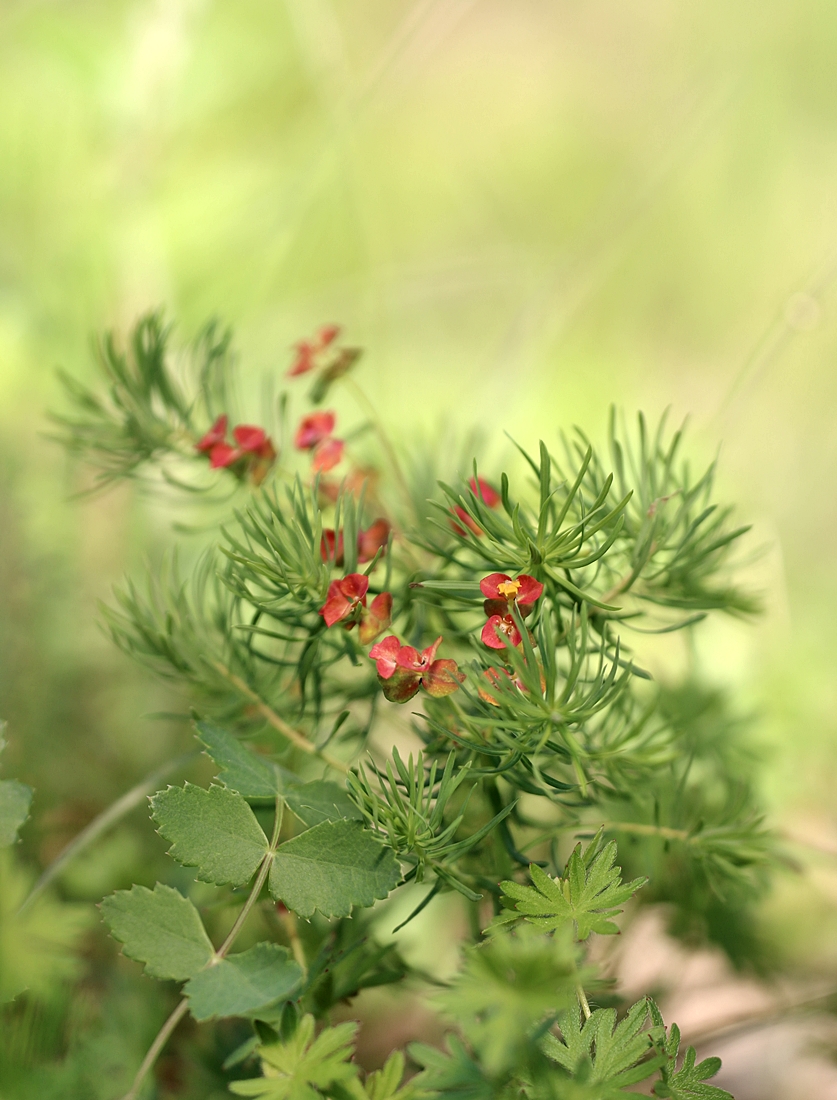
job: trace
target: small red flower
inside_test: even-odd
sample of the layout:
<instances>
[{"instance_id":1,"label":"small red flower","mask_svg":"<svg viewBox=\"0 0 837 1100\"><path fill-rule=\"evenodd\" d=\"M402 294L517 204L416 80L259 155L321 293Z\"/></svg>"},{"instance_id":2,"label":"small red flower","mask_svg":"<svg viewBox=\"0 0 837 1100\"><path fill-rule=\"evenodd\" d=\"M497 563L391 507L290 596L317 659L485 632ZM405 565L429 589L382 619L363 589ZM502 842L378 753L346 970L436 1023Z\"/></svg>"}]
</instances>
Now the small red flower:
<instances>
[{"instance_id":1,"label":"small red flower","mask_svg":"<svg viewBox=\"0 0 837 1100\"><path fill-rule=\"evenodd\" d=\"M469 481L469 486L472 493L480 499L490 508L495 508L501 501L500 494L486 481L482 478L476 479L472 477ZM452 509L458 520L478 536L482 535L482 530L459 504ZM451 526L456 534L464 537L467 533L459 523L451 521Z\"/></svg>"},{"instance_id":2,"label":"small red flower","mask_svg":"<svg viewBox=\"0 0 837 1100\"><path fill-rule=\"evenodd\" d=\"M214 444L209 452L211 468L225 468L231 466L242 457L241 451L223 442Z\"/></svg>"},{"instance_id":3,"label":"small red flower","mask_svg":"<svg viewBox=\"0 0 837 1100\"><path fill-rule=\"evenodd\" d=\"M343 457L344 441L333 437L324 439L314 447L312 458L312 467L315 472L326 472L337 466Z\"/></svg>"},{"instance_id":4,"label":"small red flower","mask_svg":"<svg viewBox=\"0 0 837 1100\"><path fill-rule=\"evenodd\" d=\"M396 636L390 635L371 649L369 655L376 663L378 678L386 698L392 701L402 703L408 701L422 687L433 697L443 697L458 689L465 676L458 669L456 662L450 659L436 659L435 654L442 640L441 636L429 647L420 654L414 647L401 645Z\"/></svg>"},{"instance_id":5,"label":"small red flower","mask_svg":"<svg viewBox=\"0 0 837 1100\"><path fill-rule=\"evenodd\" d=\"M371 561L379 550L385 549L389 541L390 525L386 520L378 518L365 531L361 531L358 538L358 560L362 563Z\"/></svg>"},{"instance_id":6,"label":"small red flower","mask_svg":"<svg viewBox=\"0 0 837 1100\"><path fill-rule=\"evenodd\" d=\"M503 679L517 687L520 691L526 691L525 687L520 679L511 675L506 669L490 668L484 671L483 676L493 686L499 686ZM477 689L480 697L485 701L494 706L499 706L500 704L497 698L488 690L479 685Z\"/></svg>"},{"instance_id":7,"label":"small red flower","mask_svg":"<svg viewBox=\"0 0 837 1100\"><path fill-rule=\"evenodd\" d=\"M337 566L342 566L344 559L344 547L343 534L341 531L338 536L333 529L324 529L321 540L320 547L321 558L325 562L332 562Z\"/></svg>"},{"instance_id":8,"label":"small red flower","mask_svg":"<svg viewBox=\"0 0 837 1100\"><path fill-rule=\"evenodd\" d=\"M216 420L210 429L200 440L195 446L195 449L202 453L211 452L213 448L219 444L223 444L226 438L228 423L228 418L226 414L222 414Z\"/></svg>"},{"instance_id":9,"label":"small red flower","mask_svg":"<svg viewBox=\"0 0 837 1100\"><path fill-rule=\"evenodd\" d=\"M312 370L317 364L317 358L337 337L342 329L336 325L325 325L320 328L311 341L301 341L294 345L296 356L294 362L288 372L288 376L296 376Z\"/></svg>"},{"instance_id":10,"label":"small red flower","mask_svg":"<svg viewBox=\"0 0 837 1100\"><path fill-rule=\"evenodd\" d=\"M353 573L339 580L332 581L329 586L325 604L319 610L328 627L357 615L358 609L365 607L369 578L361 574ZM356 619L354 619L348 625L350 629Z\"/></svg>"},{"instance_id":11,"label":"small red flower","mask_svg":"<svg viewBox=\"0 0 837 1100\"><path fill-rule=\"evenodd\" d=\"M359 638L362 644L366 645L373 641L377 636L390 626L392 618L392 595L388 592L383 592L374 598L368 610L364 609L359 629Z\"/></svg>"},{"instance_id":12,"label":"small red flower","mask_svg":"<svg viewBox=\"0 0 837 1100\"><path fill-rule=\"evenodd\" d=\"M480 582L481 593L485 596L484 609L488 619L481 633L481 641L492 649L505 649L504 637L514 646L518 646L522 640L520 632L512 613L512 608L516 604L522 616L526 618L532 611L535 603L543 593L543 584L529 575L521 574L515 580L503 573L493 573Z\"/></svg>"},{"instance_id":13,"label":"small red flower","mask_svg":"<svg viewBox=\"0 0 837 1100\"><path fill-rule=\"evenodd\" d=\"M298 449L305 450L312 449L322 442L330 437L335 425L336 417L332 411L314 412L301 420L295 436L295 445Z\"/></svg>"}]
</instances>

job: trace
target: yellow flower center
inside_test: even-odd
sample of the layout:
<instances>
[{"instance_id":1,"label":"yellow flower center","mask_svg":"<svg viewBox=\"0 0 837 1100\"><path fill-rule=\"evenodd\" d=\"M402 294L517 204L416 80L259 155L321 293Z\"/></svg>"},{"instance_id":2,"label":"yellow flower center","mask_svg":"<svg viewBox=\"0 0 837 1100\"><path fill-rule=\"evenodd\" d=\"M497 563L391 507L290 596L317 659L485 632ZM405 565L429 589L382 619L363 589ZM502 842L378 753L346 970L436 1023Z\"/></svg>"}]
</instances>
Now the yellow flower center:
<instances>
[{"instance_id":1,"label":"yellow flower center","mask_svg":"<svg viewBox=\"0 0 837 1100\"><path fill-rule=\"evenodd\" d=\"M500 595L507 599L514 599L521 586L519 579L500 582L497 587Z\"/></svg>"}]
</instances>

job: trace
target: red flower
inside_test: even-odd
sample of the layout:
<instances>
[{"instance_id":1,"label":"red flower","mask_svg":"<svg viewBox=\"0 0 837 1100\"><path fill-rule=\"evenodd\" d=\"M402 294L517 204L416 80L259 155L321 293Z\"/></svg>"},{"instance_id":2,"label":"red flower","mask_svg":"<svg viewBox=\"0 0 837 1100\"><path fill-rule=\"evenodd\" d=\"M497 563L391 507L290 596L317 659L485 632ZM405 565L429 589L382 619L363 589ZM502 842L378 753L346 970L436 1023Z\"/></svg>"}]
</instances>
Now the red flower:
<instances>
[{"instance_id":1,"label":"red flower","mask_svg":"<svg viewBox=\"0 0 837 1100\"><path fill-rule=\"evenodd\" d=\"M484 671L483 676L493 686L499 686L504 679L515 686L522 691L526 691L525 687L520 679L511 675L506 669L490 668ZM485 688L478 686L477 690L480 698L494 706L500 706L498 699Z\"/></svg>"},{"instance_id":2,"label":"red flower","mask_svg":"<svg viewBox=\"0 0 837 1100\"><path fill-rule=\"evenodd\" d=\"M320 443L330 437L335 425L336 417L334 413L330 411L312 413L301 421L295 436L295 445L298 449L305 450L313 449Z\"/></svg>"},{"instance_id":3,"label":"red flower","mask_svg":"<svg viewBox=\"0 0 837 1100\"><path fill-rule=\"evenodd\" d=\"M219 444L223 444L226 438L228 423L228 418L226 414L222 414L216 420L210 429L200 440L194 447L200 452L211 452L213 448Z\"/></svg>"},{"instance_id":4,"label":"red flower","mask_svg":"<svg viewBox=\"0 0 837 1100\"><path fill-rule=\"evenodd\" d=\"M496 507L501 501L500 494L487 482L482 478L476 479L472 477L469 481L469 486L472 493L477 496L490 508ZM455 505L453 511L457 518L477 536L482 535L482 530L460 505ZM457 523L452 521L451 526L456 534L465 537L466 531Z\"/></svg>"},{"instance_id":5,"label":"red flower","mask_svg":"<svg viewBox=\"0 0 837 1100\"><path fill-rule=\"evenodd\" d=\"M390 626L392 617L392 595L388 592L383 592L374 598L368 610L364 609L359 629L359 638L362 644L368 644L381 633Z\"/></svg>"},{"instance_id":6,"label":"red flower","mask_svg":"<svg viewBox=\"0 0 837 1100\"><path fill-rule=\"evenodd\" d=\"M401 646L396 636L390 635L371 649L369 655L376 663L378 678L386 698L392 701L402 703L408 701L422 687L433 697L443 697L458 689L465 676L458 669L456 662L450 659L436 659L435 655L442 638L438 639L420 654L413 646Z\"/></svg>"},{"instance_id":7,"label":"red flower","mask_svg":"<svg viewBox=\"0 0 837 1100\"><path fill-rule=\"evenodd\" d=\"M294 376L306 373L317 365L317 358L337 337L342 329L336 325L325 325L320 328L311 341L299 341L295 346L296 356L293 364L288 372L288 376Z\"/></svg>"},{"instance_id":8,"label":"red flower","mask_svg":"<svg viewBox=\"0 0 837 1100\"><path fill-rule=\"evenodd\" d=\"M523 618L529 615L543 591L543 584L527 574L521 574L514 581L507 574L493 573L480 582L480 590L486 598L483 609L489 618L481 633L481 641L492 649L505 649L504 636L513 647L521 644L521 635L511 610L516 603Z\"/></svg>"},{"instance_id":9,"label":"red flower","mask_svg":"<svg viewBox=\"0 0 837 1100\"><path fill-rule=\"evenodd\" d=\"M214 444L209 452L211 468L224 468L232 465L240 459L242 453L237 449L224 442Z\"/></svg>"},{"instance_id":10,"label":"red flower","mask_svg":"<svg viewBox=\"0 0 837 1100\"><path fill-rule=\"evenodd\" d=\"M361 574L353 573L339 580L332 581L329 586L325 604L319 610L329 628L338 622L356 616L359 608L365 607L369 578ZM354 625L354 619L348 626Z\"/></svg>"},{"instance_id":11,"label":"red flower","mask_svg":"<svg viewBox=\"0 0 837 1100\"><path fill-rule=\"evenodd\" d=\"M378 518L365 531L361 531L358 537L358 560L362 563L370 561L374 558L379 549L385 549L389 540L390 526L386 520Z\"/></svg>"},{"instance_id":12,"label":"red flower","mask_svg":"<svg viewBox=\"0 0 837 1100\"><path fill-rule=\"evenodd\" d=\"M314 449L312 459L312 467L315 472L324 472L332 469L341 461L344 449L344 441L333 437L322 440Z\"/></svg>"},{"instance_id":13,"label":"red flower","mask_svg":"<svg viewBox=\"0 0 837 1100\"><path fill-rule=\"evenodd\" d=\"M342 566L344 558L344 544L342 531L338 536L333 529L324 529L321 540L320 547L321 558L325 562L332 562L337 566Z\"/></svg>"}]
</instances>

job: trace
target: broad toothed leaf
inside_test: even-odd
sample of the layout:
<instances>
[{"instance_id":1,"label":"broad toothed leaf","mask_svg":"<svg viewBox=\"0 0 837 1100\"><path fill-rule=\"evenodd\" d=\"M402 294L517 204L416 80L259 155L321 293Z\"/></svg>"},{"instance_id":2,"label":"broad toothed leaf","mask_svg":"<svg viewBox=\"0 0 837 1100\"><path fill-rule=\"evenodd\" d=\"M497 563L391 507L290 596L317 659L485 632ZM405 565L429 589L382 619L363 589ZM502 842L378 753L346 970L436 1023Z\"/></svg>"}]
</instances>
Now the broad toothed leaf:
<instances>
[{"instance_id":1,"label":"broad toothed leaf","mask_svg":"<svg viewBox=\"0 0 837 1100\"><path fill-rule=\"evenodd\" d=\"M277 849L269 877L270 893L300 915L309 918L317 909L325 916L348 916L354 907L371 905L375 900L384 898L400 879L401 871L391 849L385 847L356 821L342 820L334 822L325 821L284 843Z\"/></svg>"},{"instance_id":2,"label":"broad toothed leaf","mask_svg":"<svg viewBox=\"0 0 837 1100\"><path fill-rule=\"evenodd\" d=\"M288 786L284 795L287 806L306 826L313 827L324 821L354 820L362 822L363 816L346 791L335 783L324 780L316 780L299 786Z\"/></svg>"},{"instance_id":3,"label":"broad toothed leaf","mask_svg":"<svg viewBox=\"0 0 837 1100\"><path fill-rule=\"evenodd\" d=\"M617 851L615 841L602 845L602 836L600 832L583 853L579 844L570 856L563 878L553 879L534 863L529 867L534 886L526 886L510 881L500 883L504 894L515 902L514 910L528 921L546 930L555 930L570 919L575 923L578 939L585 940L592 931L601 934L617 934L619 929L611 919L621 911L620 907L648 880L643 878L627 883L621 882L621 868L613 866Z\"/></svg>"},{"instance_id":4,"label":"broad toothed leaf","mask_svg":"<svg viewBox=\"0 0 837 1100\"><path fill-rule=\"evenodd\" d=\"M231 955L196 974L184 987L192 1015L196 1020L253 1014L291 996L296 990L302 979L302 970L284 947L271 943L260 943L242 953Z\"/></svg>"},{"instance_id":5,"label":"broad toothed leaf","mask_svg":"<svg viewBox=\"0 0 837 1100\"><path fill-rule=\"evenodd\" d=\"M33 793L31 788L15 780L1 780L0 785L0 848L13 844L16 840L18 831L25 821L28 815Z\"/></svg>"},{"instance_id":6,"label":"broad toothed leaf","mask_svg":"<svg viewBox=\"0 0 837 1100\"><path fill-rule=\"evenodd\" d=\"M234 790L247 799L266 799L273 800L281 793L283 785L283 770L279 766L250 750L231 734L210 722L199 721L195 723L199 739L209 755L220 768L218 777L225 786Z\"/></svg>"},{"instance_id":7,"label":"broad toothed leaf","mask_svg":"<svg viewBox=\"0 0 837 1100\"><path fill-rule=\"evenodd\" d=\"M162 836L173 844L168 853L180 863L197 869L197 877L204 881L241 886L250 880L267 852L269 843L244 797L226 788L212 786L207 790L187 782L184 787L170 787L151 798L153 815Z\"/></svg>"},{"instance_id":8,"label":"broad toothed leaf","mask_svg":"<svg viewBox=\"0 0 837 1100\"><path fill-rule=\"evenodd\" d=\"M104 899L101 904L102 915L112 934L123 946L123 953L130 958L144 963L146 974L161 979L184 980L190 978L205 966L213 956L213 949L194 904L173 888L157 883L153 890L135 884L130 890L121 890Z\"/></svg>"}]
</instances>

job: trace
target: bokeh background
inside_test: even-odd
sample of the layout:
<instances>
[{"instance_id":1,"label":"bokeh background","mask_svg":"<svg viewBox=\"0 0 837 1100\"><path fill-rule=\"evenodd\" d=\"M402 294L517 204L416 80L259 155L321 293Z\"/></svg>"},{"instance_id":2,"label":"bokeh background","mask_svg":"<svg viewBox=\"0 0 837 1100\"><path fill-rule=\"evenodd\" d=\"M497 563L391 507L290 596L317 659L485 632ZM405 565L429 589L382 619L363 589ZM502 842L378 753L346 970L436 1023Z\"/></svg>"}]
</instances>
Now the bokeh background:
<instances>
[{"instance_id":1,"label":"bokeh background","mask_svg":"<svg viewBox=\"0 0 837 1100\"><path fill-rule=\"evenodd\" d=\"M365 349L362 382L402 437L439 438L448 422L479 427L500 462L507 429L527 445L577 423L601 439L610 405L691 420L693 453L708 459L720 448L720 484L765 550L752 575L767 591L767 613L756 627L729 622L701 637L702 664L754 716L764 797L792 860L763 909L764 933L792 970L837 977L837 731L835 539L837 535L837 6L827 0L673 3L662 0L237 0L1 0L0 5L0 713L9 723L3 770L37 787L36 818L27 828L23 852L33 865L49 860L80 827L187 735L180 727L142 717L166 706L162 691L112 649L97 628L97 604L161 535L154 511L129 489L78 501L79 476L46 433L45 411L61 405L54 368L92 379L91 333L127 326L145 309L164 303L186 340L213 314L234 325L242 365L257 376L286 369L291 341L334 319ZM131 882L132 832L112 837L64 882L70 897L90 898Z\"/></svg>"}]
</instances>

